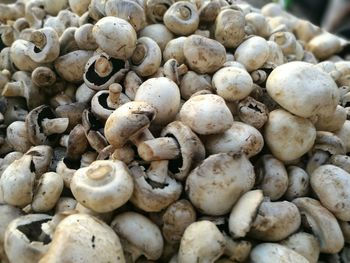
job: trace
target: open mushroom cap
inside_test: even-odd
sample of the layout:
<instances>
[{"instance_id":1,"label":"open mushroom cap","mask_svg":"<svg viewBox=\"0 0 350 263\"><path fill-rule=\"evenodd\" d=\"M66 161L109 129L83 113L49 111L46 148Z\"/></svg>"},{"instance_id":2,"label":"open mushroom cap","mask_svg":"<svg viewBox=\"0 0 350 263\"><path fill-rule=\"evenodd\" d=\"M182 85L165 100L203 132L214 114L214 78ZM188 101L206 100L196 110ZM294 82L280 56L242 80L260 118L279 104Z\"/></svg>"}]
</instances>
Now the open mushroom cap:
<instances>
[{"instance_id":1,"label":"open mushroom cap","mask_svg":"<svg viewBox=\"0 0 350 263\"><path fill-rule=\"evenodd\" d=\"M226 105L224 99L217 95L209 94L205 95L199 95L192 97L184 103L180 111L179 115L180 119L183 123L187 125L196 133L204 135L220 133L224 132L230 128L233 123L233 117L230 111Z\"/></svg>"},{"instance_id":2,"label":"open mushroom cap","mask_svg":"<svg viewBox=\"0 0 350 263\"><path fill-rule=\"evenodd\" d=\"M98 160L86 167L78 169L74 174L70 186L72 192L77 201L88 208L101 213L111 211L121 206L129 200L132 194L134 186L132 178L128 169L124 163L117 160L113 161L109 160Z\"/></svg>"},{"instance_id":3,"label":"open mushroom cap","mask_svg":"<svg viewBox=\"0 0 350 263\"><path fill-rule=\"evenodd\" d=\"M161 256L163 249L164 243L162 235L160 230L157 225L156 225L146 217L142 215L135 212L125 212L118 215L112 220L111 226L120 238L123 245L124 252L125 254L129 253L132 254L133 260L136 260L139 256L144 255L147 259L152 260L157 260Z\"/></svg>"},{"instance_id":4,"label":"open mushroom cap","mask_svg":"<svg viewBox=\"0 0 350 263\"><path fill-rule=\"evenodd\" d=\"M334 114L339 100L339 94L337 86L333 79L327 74L311 64L304 62L290 62L279 66L271 72L266 83L266 88L268 93L277 103L290 112L298 116L306 118L316 115L328 116Z\"/></svg>"},{"instance_id":5,"label":"open mushroom cap","mask_svg":"<svg viewBox=\"0 0 350 263\"><path fill-rule=\"evenodd\" d=\"M345 221L350 221L350 196L349 192L350 186L350 174L344 170L338 167L333 165L328 164L326 165L322 165L312 172L311 176L311 180L310 180L312 188L318 197L322 204L329 210L339 219Z\"/></svg>"},{"instance_id":6,"label":"open mushroom cap","mask_svg":"<svg viewBox=\"0 0 350 263\"><path fill-rule=\"evenodd\" d=\"M236 154L232 155L225 153L221 153L210 156L202 162L203 163L193 170L187 178L186 183L186 192L193 205L201 212L208 215L223 215L229 212L241 195L248 191L253 187L255 180L255 176L252 164L250 162L244 154Z\"/></svg>"},{"instance_id":7,"label":"open mushroom cap","mask_svg":"<svg viewBox=\"0 0 350 263\"><path fill-rule=\"evenodd\" d=\"M140 101L133 101L124 104L115 110L108 118L106 122L104 130L106 138L110 144L118 148L122 147L129 139L136 135L143 130L149 127L150 123L155 117L157 110L153 106L148 103Z\"/></svg>"},{"instance_id":8,"label":"open mushroom cap","mask_svg":"<svg viewBox=\"0 0 350 263\"><path fill-rule=\"evenodd\" d=\"M5 233L5 238L4 242L6 254L10 262L20 262L37 263L43 256L47 251L51 240L49 236L44 233L41 228L43 224L51 220L51 216L43 214L30 214L19 217L11 222L8 226Z\"/></svg>"},{"instance_id":9,"label":"open mushroom cap","mask_svg":"<svg viewBox=\"0 0 350 263\"><path fill-rule=\"evenodd\" d=\"M265 126L264 138L266 143L269 147L274 156L282 161L291 161L300 157L311 149L316 138L316 130L313 124L307 119L296 116L282 109L277 109L269 113L269 118Z\"/></svg>"},{"instance_id":10,"label":"open mushroom cap","mask_svg":"<svg viewBox=\"0 0 350 263\"><path fill-rule=\"evenodd\" d=\"M338 222L334 215L322 206L320 202L314 199L307 197L303 197L294 199L293 202L298 208L302 217L303 222L302 223L304 227L312 231L318 240L320 247L320 251L323 253L337 253L343 248L344 244L344 238Z\"/></svg>"},{"instance_id":11,"label":"open mushroom cap","mask_svg":"<svg viewBox=\"0 0 350 263\"><path fill-rule=\"evenodd\" d=\"M252 190L242 195L241 197L234 206L230 214L229 219L229 227L230 233L233 238L240 238L245 236L247 232L249 232L251 226L257 214L258 209L260 205L263 201L263 192L260 190Z\"/></svg>"},{"instance_id":12,"label":"open mushroom cap","mask_svg":"<svg viewBox=\"0 0 350 263\"><path fill-rule=\"evenodd\" d=\"M214 223L206 220L195 222L188 226L185 231L181 240L178 257L178 263L197 262L213 262L220 257L223 253L226 245L226 241L223 235L219 230Z\"/></svg>"},{"instance_id":13,"label":"open mushroom cap","mask_svg":"<svg viewBox=\"0 0 350 263\"><path fill-rule=\"evenodd\" d=\"M46 254L38 263L42 263L53 262L51 263L68 262L87 263L106 262L125 263L122 246L118 237L110 227L96 218L92 216L84 214L74 214L68 216L61 221L56 228L53 237L50 247Z\"/></svg>"},{"instance_id":14,"label":"open mushroom cap","mask_svg":"<svg viewBox=\"0 0 350 263\"><path fill-rule=\"evenodd\" d=\"M205 149L202 142L194 132L186 125L179 121L174 121L166 126L162 131L161 134L162 137L171 137L175 139L179 146L181 155L180 160L169 161L169 169L173 172L174 176L177 180L184 180L192 169L197 166L200 162L204 160L205 156Z\"/></svg>"},{"instance_id":15,"label":"open mushroom cap","mask_svg":"<svg viewBox=\"0 0 350 263\"><path fill-rule=\"evenodd\" d=\"M251 263L279 263L283 262L294 263L308 263L309 261L304 257L298 253L291 249L281 245L273 243L262 243L253 248L250 255Z\"/></svg>"}]
</instances>

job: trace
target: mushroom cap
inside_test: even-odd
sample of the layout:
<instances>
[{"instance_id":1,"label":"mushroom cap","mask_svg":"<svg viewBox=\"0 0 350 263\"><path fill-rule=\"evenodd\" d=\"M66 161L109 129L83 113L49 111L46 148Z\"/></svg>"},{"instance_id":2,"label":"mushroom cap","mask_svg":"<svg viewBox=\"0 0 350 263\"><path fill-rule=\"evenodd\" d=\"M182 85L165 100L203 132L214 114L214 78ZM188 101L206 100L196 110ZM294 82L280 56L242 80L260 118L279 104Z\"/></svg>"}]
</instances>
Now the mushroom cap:
<instances>
[{"instance_id":1,"label":"mushroom cap","mask_svg":"<svg viewBox=\"0 0 350 263\"><path fill-rule=\"evenodd\" d=\"M287 247L293 250L303 256L311 263L317 263L318 261L319 256L320 252L320 249L317 238L313 235L305 232L299 232L297 233L292 235L285 240L281 242L282 245Z\"/></svg>"},{"instance_id":2,"label":"mushroom cap","mask_svg":"<svg viewBox=\"0 0 350 263\"><path fill-rule=\"evenodd\" d=\"M70 186L72 192L77 201L88 208L101 213L111 211L118 208L127 202L130 198L132 194L134 186L129 170L123 162L116 160L112 161L108 160L99 160L92 163L87 167L78 169L74 174Z\"/></svg>"},{"instance_id":3,"label":"mushroom cap","mask_svg":"<svg viewBox=\"0 0 350 263\"><path fill-rule=\"evenodd\" d=\"M294 115L282 109L278 109L270 112L268 121L265 125L265 130L264 135L265 141L271 151L275 157L283 161L289 161L294 160L300 157L311 149L316 138L316 130L311 121Z\"/></svg>"},{"instance_id":4,"label":"mushroom cap","mask_svg":"<svg viewBox=\"0 0 350 263\"><path fill-rule=\"evenodd\" d=\"M34 185L35 179L35 174L32 170L32 156L28 155L23 155L20 159L16 160L9 165L4 171L1 176L0 181L0 185L4 201L8 204L16 206L23 207L31 203L33 196Z\"/></svg>"},{"instance_id":5,"label":"mushroom cap","mask_svg":"<svg viewBox=\"0 0 350 263\"><path fill-rule=\"evenodd\" d=\"M163 125L173 121L180 108L180 92L178 87L175 82L169 79L164 77L158 78L151 78L142 83L139 87L136 93L135 97L135 101L143 101L148 103L154 107L157 111L154 121L155 124L161 124Z\"/></svg>"},{"instance_id":6,"label":"mushroom cap","mask_svg":"<svg viewBox=\"0 0 350 263\"><path fill-rule=\"evenodd\" d=\"M326 59L333 55L342 50L341 42L339 38L339 37L329 33L324 33L316 36L310 40L307 44L307 49L313 53L319 59Z\"/></svg>"},{"instance_id":7,"label":"mushroom cap","mask_svg":"<svg viewBox=\"0 0 350 263\"><path fill-rule=\"evenodd\" d=\"M24 152L25 152L30 148L32 144L29 138L28 137L28 131L26 127L26 125L24 121L15 121L13 122L7 126L6 133L6 138L8 143L12 146L15 151Z\"/></svg>"},{"instance_id":8,"label":"mushroom cap","mask_svg":"<svg viewBox=\"0 0 350 263\"><path fill-rule=\"evenodd\" d=\"M339 130L335 132L335 135L339 137L343 142L345 145L347 154L349 151L350 153L350 140L348 139L350 134L350 121L348 120L346 120L343 125Z\"/></svg>"},{"instance_id":9,"label":"mushroom cap","mask_svg":"<svg viewBox=\"0 0 350 263\"><path fill-rule=\"evenodd\" d=\"M188 226L185 231L181 240L180 245L178 256L178 263L197 262L213 262L221 256L224 252L226 244L226 240L215 224L209 221L204 220L202 221L195 222Z\"/></svg>"},{"instance_id":10,"label":"mushroom cap","mask_svg":"<svg viewBox=\"0 0 350 263\"><path fill-rule=\"evenodd\" d=\"M240 44L237 48L234 54L236 61L244 65L247 71L250 72L258 69L264 65L268 58L269 54L269 47L266 40L263 38L258 36L254 36L249 38Z\"/></svg>"},{"instance_id":11,"label":"mushroom cap","mask_svg":"<svg viewBox=\"0 0 350 263\"><path fill-rule=\"evenodd\" d=\"M283 262L294 263L308 263L309 261L304 257L298 253L291 249L281 245L273 243L262 243L253 248L250 255L251 263L279 263Z\"/></svg>"},{"instance_id":12,"label":"mushroom cap","mask_svg":"<svg viewBox=\"0 0 350 263\"><path fill-rule=\"evenodd\" d=\"M334 114L339 100L339 94L337 86L333 79L326 73L309 63L296 61L298 62L290 62L277 67L272 71L267 80L266 87L268 93L277 103L290 112L298 116L306 118L316 115L321 115L328 116Z\"/></svg>"},{"instance_id":13,"label":"mushroom cap","mask_svg":"<svg viewBox=\"0 0 350 263\"><path fill-rule=\"evenodd\" d=\"M280 202L263 202L259 207L257 215L255 219L248 235L249 236L259 240L268 241L279 241L284 239L296 231L300 226L301 222L301 218L299 212L297 208L293 203L286 201L282 201Z\"/></svg>"},{"instance_id":14,"label":"mushroom cap","mask_svg":"<svg viewBox=\"0 0 350 263\"><path fill-rule=\"evenodd\" d=\"M118 215L112 220L111 226L118 235L122 241L125 245L123 247L125 252L129 252L134 251L135 248L138 251L148 259L151 260L157 260L161 255L163 251L164 241L160 230L157 225L156 225L146 217L142 215L135 212L125 212Z\"/></svg>"},{"instance_id":15,"label":"mushroom cap","mask_svg":"<svg viewBox=\"0 0 350 263\"><path fill-rule=\"evenodd\" d=\"M143 130L148 128L151 122L155 117L157 110L153 106L146 102L140 101L133 101L124 104L116 109L108 118L105 125L104 132L106 138L109 143L117 148L121 148L129 139L138 134Z\"/></svg>"},{"instance_id":16,"label":"mushroom cap","mask_svg":"<svg viewBox=\"0 0 350 263\"><path fill-rule=\"evenodd\" d=\"M263 200L263 192L260 190L252 190L242 195L235 205L234 205L229 217L229 229L230 233L233 238L238 238L245 237L246 233L248 233L250 229L256 215L259 207Z\"/></svg>"},{"instance_id":17,"label":"mushroom cap","mask_svg":"<svg viewBox=\"0 0 350 263\"><path fill-rule=\"evenodd\" d=\"M119 238L109 226L92 216L84 214L73 214L63 219L58 225L54 233L52 241L49 249L43 258L38 263L50 262L54 263L65 262L88 263L105 262L125 263L125 261L121 244Z\"/></svg>"},{"instance_id":18,"label":"mushroom cap","mask_svg":"<svg viewBox=\"0 0 350 263\"><path fill-rule=\"evenodd\" d=\"M344 170L336 166L332 165L322 165L311 173L311 180L310 180L312 188L318 197L324 207L331 211L338 219L345 221L350 221L350 191L349 193L350 185L350 174Z\"/></svg>"},{"instance_id":19,"label":"mushroom cap","mask_svg":"<svg viewBox=\"0 0 350 263\"><path fill-rule=\"evenodd\" d=\"M56 118L55 112L48 106L46 105L41 105L29 112L27 116L26 117L26 126L27 130L28 138L33 145L54 145L57 141L59 139L59 135L57 134L46 135L43 131L43 129L41 123L44 119L52 119ZM68 127L68 122L67 125Z\"/></svg>"},{"instance_id":20,"label":"mushroom cap","mask_svg":"<svg viewBox=\"0 0 350 263\"><path fill-rule=\"evenodd\" d=\"M162 51L163 51L168 42L174 38L174 36L172 33L165 25L157 23L158 24L151 24L147 26L139 32L139 37L148 37L154 40L159 46L161 50Z\"/></svg>"},{"instance_id":21,"label":"mushroom cap","mask_svg":"<svg viewBox=\"0 0 350 263\"><path fill-rule=\"evenodd\" d=\"M255 176L252 164L250 162L245 155L240 153L238 154L232 155L224 153L208 156L196 169L192 170L186 181L186 188L185 190L192 204L201 212L208 215L223 215L229 212L241 195L248 191L254 186Z\"/></svg>"},{"instance_id":22,"label":"mushroom cap","mask_svg":"<svg viewBox=\"0 0 350 263\"><path fill-rule=\"evenodd\" d=\"M50 221L52 217L48 215L44 214L30 214L19 217L11 222L8 226L5 233L4 246L6 254L10 262L20 262L37 263L43 256L47 251L49 247L50 238L42 231L41 227L44 222Z\"/></svg>"},{"instance_id":23,"label":"mushroom cap","mask_svg":"<svg viewBox=\"0 0 350 263\"><path fill-rule=\"evenodd\" d=\"M226 61L226 51L224 46L217 41L198 35L191 35L185 40L184 45L184 55L186 59L187 64L190 68L198 73L213 73L219 69Z\"/></svg>"},{"instance_id":24,"label":"mushroom cap","mask_svg":"<svg viewBox=\"0 0 350 263\"><path fill-rule=\"evenodd\" d=\"M165 47L163 53L163 57L164 61L167 61L172 58L176 59L176 61L180 64L186 63L185 62L184 51L183 46L184 48L184 43L186 39L187 38L183 36L181 37L175 38L169 41Z\"/></svg>"},{"instance_id":25,"label":"mushroom cap","mask_svg":"<svg viewBox=\"0 0 350 263\"><path fill-rule=\"evenodd\" d=\"M328 116L324 116L320 115L315 124L316 129L322 131L336 131L340 129L341 129L347 118L347 114L345 108L339 105L338 104L335 111L333 115Z\"/></svg>"},{"instance_id":26,"label":"mushroom cap","mask_svg":"<svg viewBox=\"0 0 350 263\"><path fill-rule=\"evenodd\" d=\"M181 183L172 178L167 175L165 181L161 186L153 185L144 170L144 168L138 165L134 165L130 167L130 168L134 181L134 190L132 196L130 200L134 205L144 211L151 212L157 212L169 206L170 204L179 199L182 191L182 187Z\"/></svg>"},{"instance_id":27,"label":"mushroom cap","mask_svg":"<svg viewBox=\"0 0 350 263\"><path fill-rule=\"evenodd\" d=\"M194 132L186 125L179 121L174 121L166 126L162 131L161 134L162 137L171 137L175 139L179 146L181 155L181 160L180 165L176 165L178 160L171 161L170 159L169 164L170 168L174 166L173 177L178 180L184 180L192 169L205 159L205 149L202 142Z\"/></svg>"},{"instance_id":28,"label":"mushroom cap","mask_svg":"<svg viewBox=\"0 0 350 263\"><path fill-rule=\"evenodd\" d=\"M295 198L307 196L308 193L310 189L310 177L307 172L303 169L297 166L290 166L287 168L288 174L288 187L285 193L285 196L286 200L291 201L295 199Z\"/></svg>"},{"instance_id":29,"label":"mushroom cap","mask_svg":"<svg viewBox=\"0 0 350 263\"><path fill-rule=\"evenodd\" d=\"M230 128L223 133L206 136L204 141L206 149L209 154L213 154L226 152L226 153L230 152L237 153L242 151L249 158L259 153L262 149L264 145L264 141L263 137L259 131L254 127L249 125L242 122L234 122Z\"/></svg>"},{"instance_id":30,"label":"mushroom cap","mask_svg":"<svg viewBox=\"0 0 350 263\"><path fill-rule=\"evenodd\" d=\"M123 19L116 17L108 16L101 19L94 25L93 32L96 42L102 50L112 57L119 59L125 60L131 57L135 49L137 37L136 33L134 29L128 22Z\"/></svg>"},{"instance_id":31,"label":"mushroom cap","mask_svg":"<svg viewBox=\"0 0 350 263\"><path fill-rule=\"evenodd\" d=\"M235 101L243 99L249 95L253 89L253 81L251 77L246 70L236 67L225 67L218 70L213 76L212 81L213 87L217 94L222 97L227 101Z\"/></svg>"},{"instance_id":32,"label":"mushroom cap","mask_svg":"<svg viewBox=\"0 0 350 263\"><path fill-rule=\"evenodd\" d=\"M344 244L344 238L338 222L334 215L322 206L320 202L314 199L305 197L293 199L293 202L298 208L303 219L303 224L311 229L314 235L318 239L320 246L320 251L323 253L337 253L343 248Z\"/></svg>"},{"instance_id":33,"label":"mushroom cap","mask_svg":"<svg viewBox=\"0 0 350 263\"><path fill-rule=\"evenodd\" d=\"M209 94L204 95L199 95L192 97L184 103L180 111L179 116L181 121L188 126L195 132L199 134L204 135L220 133L224 132L232 126L233 122L233 117L229 109L225 103L224 99L217 95Z\"/></svg>"}]
</instances>

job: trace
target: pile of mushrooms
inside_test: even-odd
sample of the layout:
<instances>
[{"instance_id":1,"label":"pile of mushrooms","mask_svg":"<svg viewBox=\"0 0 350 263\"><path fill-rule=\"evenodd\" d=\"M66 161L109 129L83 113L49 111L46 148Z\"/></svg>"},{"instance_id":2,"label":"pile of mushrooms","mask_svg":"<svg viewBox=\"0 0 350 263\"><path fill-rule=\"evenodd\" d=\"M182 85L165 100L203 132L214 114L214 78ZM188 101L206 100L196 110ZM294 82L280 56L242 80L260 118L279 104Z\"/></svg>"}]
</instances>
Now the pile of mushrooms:
<instances>
[{"instance_id":1,"label":"pile of mushrooms","mask_svg":"<svg viewBox=\"0 0 350 263\"><path fill-rule=\"evenodd\" d=\"M220 0L177 1L171 0L19 0L12 4L0 4L0 263L7 263L115 263L148 262L191 263L341 263L350 262L350 118L350 71L349 42L285 11L276 3L267 4L260 10L245 3Z\"/></svg>"}]
</instances>

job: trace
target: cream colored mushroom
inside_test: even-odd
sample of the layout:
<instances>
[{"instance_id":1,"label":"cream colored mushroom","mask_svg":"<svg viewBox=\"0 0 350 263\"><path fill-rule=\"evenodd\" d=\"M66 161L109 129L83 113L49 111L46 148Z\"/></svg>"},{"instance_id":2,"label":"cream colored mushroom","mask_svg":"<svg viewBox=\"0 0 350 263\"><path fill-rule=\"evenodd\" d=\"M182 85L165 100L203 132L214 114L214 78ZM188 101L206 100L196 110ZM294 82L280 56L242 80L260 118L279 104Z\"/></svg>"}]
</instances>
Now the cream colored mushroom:
<instances>
[{"instance_id":1,"label":"cream colored mushroom","mask_svg":"<svg viewBox=\"0 0 350 263\"><path fill-rule=\"evenodd\" d=\"M331 77L327 74L311 64L303 62L291 62L282 65L273 70L269 76L266 83L266 88L268 93L277 103L290 112L298 116L306 118L316 115L328 116L333 115L339 100L339 95L337 86Z\"/></svg>"},{"instance_id":2,"label":"cream colored mushroom","mask_svg":"<svg viewBox=\"0 0 350 263\"><path fill-rule=\"evenodd\" d=\"M344 143L346 148L346 152L350 152L350 140L348 139L350 135L350 121L348 120L346 120L343 125L339 130L335 132L335 135L339 137L343 142Z\"/></svg>"},{"instance_id":3,"label":"cream colored mushroom","mask_svg":"<svg viewBox=\"0 0 350 263\"><path fill-rule=\"evenodd\" d=\"M230 128L233 122L233 118L231 113L226 105L224 100L220 96L210 94L206 95L200 95L192 97L184 103L180 111L179 116L180 120L185 124L191 128L196 133L204 135L220 133L224 132Z\"/></svg>"},{"instance_id":4,"label":"cream colored mushroom","mask_svg":"<svg viewBox=\"0 0 350 263\"><path fill-rule=\"evenodd\" d=\"M295 198L307 196L310 190L310 177L307 172L303 169L297 166L289 166L288 168L287 166L288 178L288 187L285 193L285 196L286 200L291 201L295 199Z\"/></svg>"},{"instance_id":5,"label":"cream colored mushroom","mask_svg":"<svg viewBox=\"0 0 350 263\"><path fill-rule=\"evenodd\" d=\"M181 240L178 256L178 263L197 262L199 263L214 262L224 253L226 242L224 237L215 224L209 221L204 220L202 221L195 222L188 226Z\"/></svg>"},{"instance_id":6,"label":"cream colored mushroom","mask_svg":"<svg viewBox=\"0 0 350 263\"><path fill-rule=\"evenodd\" d=\"M266 143L275 157L283 161L291 161L300 157L311 149L316 138L316 130L311 121L294 115L281 109L270 112L268 121L265 126L264 138Z\"/></svg>"},{"instance_id":7,"label":"cream colored mushroom","mask_svg":"<svg viewBox=\"0 0 350 263\"><path fill-rule=\"evenodd\" d=\"M57 227L55 229L52 241L48 250L39 263L52 263L67 262L88 263L104 262L119 263L125 263L122 246L118 237L110 227L101 221L92 216L84 214L74 214L68 216L58 223Z\"/></svg>"},{"instance_id":8,"label":"cream colored mushroom","mask_svg":"<svg viewBox=\"0 0 350 263\"><path fill-rule=\"evenodd\" d=\"M127 262L135 262L143 254L147 259L151 260L155 260L159 259L162 253L164 244L163 238L160 230L157 225L156 225L146 217L142 215L135 212L125 212L118 215L112 220L111 226L118 235L120 237L124 252Z\"/></svg>"},{"instance_id":9,"label":"cream colored mushroom","mask_svg":"<svg viewBox=\"0 0 350 263\"><path fill-rule=\"evenodd\" d=\"M281 245L273 243L263 243L254 247L250 255L251 263L279 263L283 262L294 263L305 263L310 262L306 258L291 249Z\"/></svg>"},{"instance_id":10,"label":"cream colored mushroom","mask_svg":"<svg viewBox=\"0 0 350 263\"><path fill-rule=\"evenodd\" d=\"M318 59L325 59L339 52L342 48L341 43L338 37L332 34L328 33L324 33L317 36L316 36L309 41L307 45L307 49L311 51Z\"/></svg>"},{"instance_id":11,"label":"cream colored mushroom","mask_svg":"<svg viewBox=\"0 0 350 263\"><path fill-rule=\"evenodd\" d=\"M134 185L130 173L125 164L119 161L100 160L94 162L88 167L81 168L75 172L70 185L73 194L79 203L97 212L109 212L121 206L128 201L132 194Z\"/></svg>"},{"instance_id":12,"label":"cream colored mushroom","mask_svg":"<svg viewBox=\"0 0 350 263\"><path fill-rule=\"evenodd\" d=\"M193 170L187 178L185 191L193 205L201 212L208 215L223 215L229 212L241 195L248 191L253 187L255 179L254 171L252 165L245 155L240 153L231 155L226 153L222 153L218 154L212 155L203 161L203 163Z\"/></svg>"}]
</instances>

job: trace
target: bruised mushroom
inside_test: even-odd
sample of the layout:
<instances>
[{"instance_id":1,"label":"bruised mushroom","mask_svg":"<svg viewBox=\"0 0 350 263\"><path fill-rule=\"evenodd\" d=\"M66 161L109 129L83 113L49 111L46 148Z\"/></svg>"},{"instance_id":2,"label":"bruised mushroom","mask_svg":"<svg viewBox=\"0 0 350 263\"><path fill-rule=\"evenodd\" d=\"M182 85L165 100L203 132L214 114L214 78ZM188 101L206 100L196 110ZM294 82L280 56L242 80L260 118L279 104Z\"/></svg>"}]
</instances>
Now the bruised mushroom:
<instances>
[{"instance_id":1,"label":"bruised mushroom","mask_svg":"<svg viewBox=\"0 0 350 263\"><path fill-rule=\"evenodd\" d=\"M250 190L254 184L255 178L253 166L244 154L239 153L232 155L223 153L210 156L206 159L188 175L186 182L186 192L193 205L201 212L208 215L222 215L228 213L241 195Z\"/></svg>"}]
</instances>

